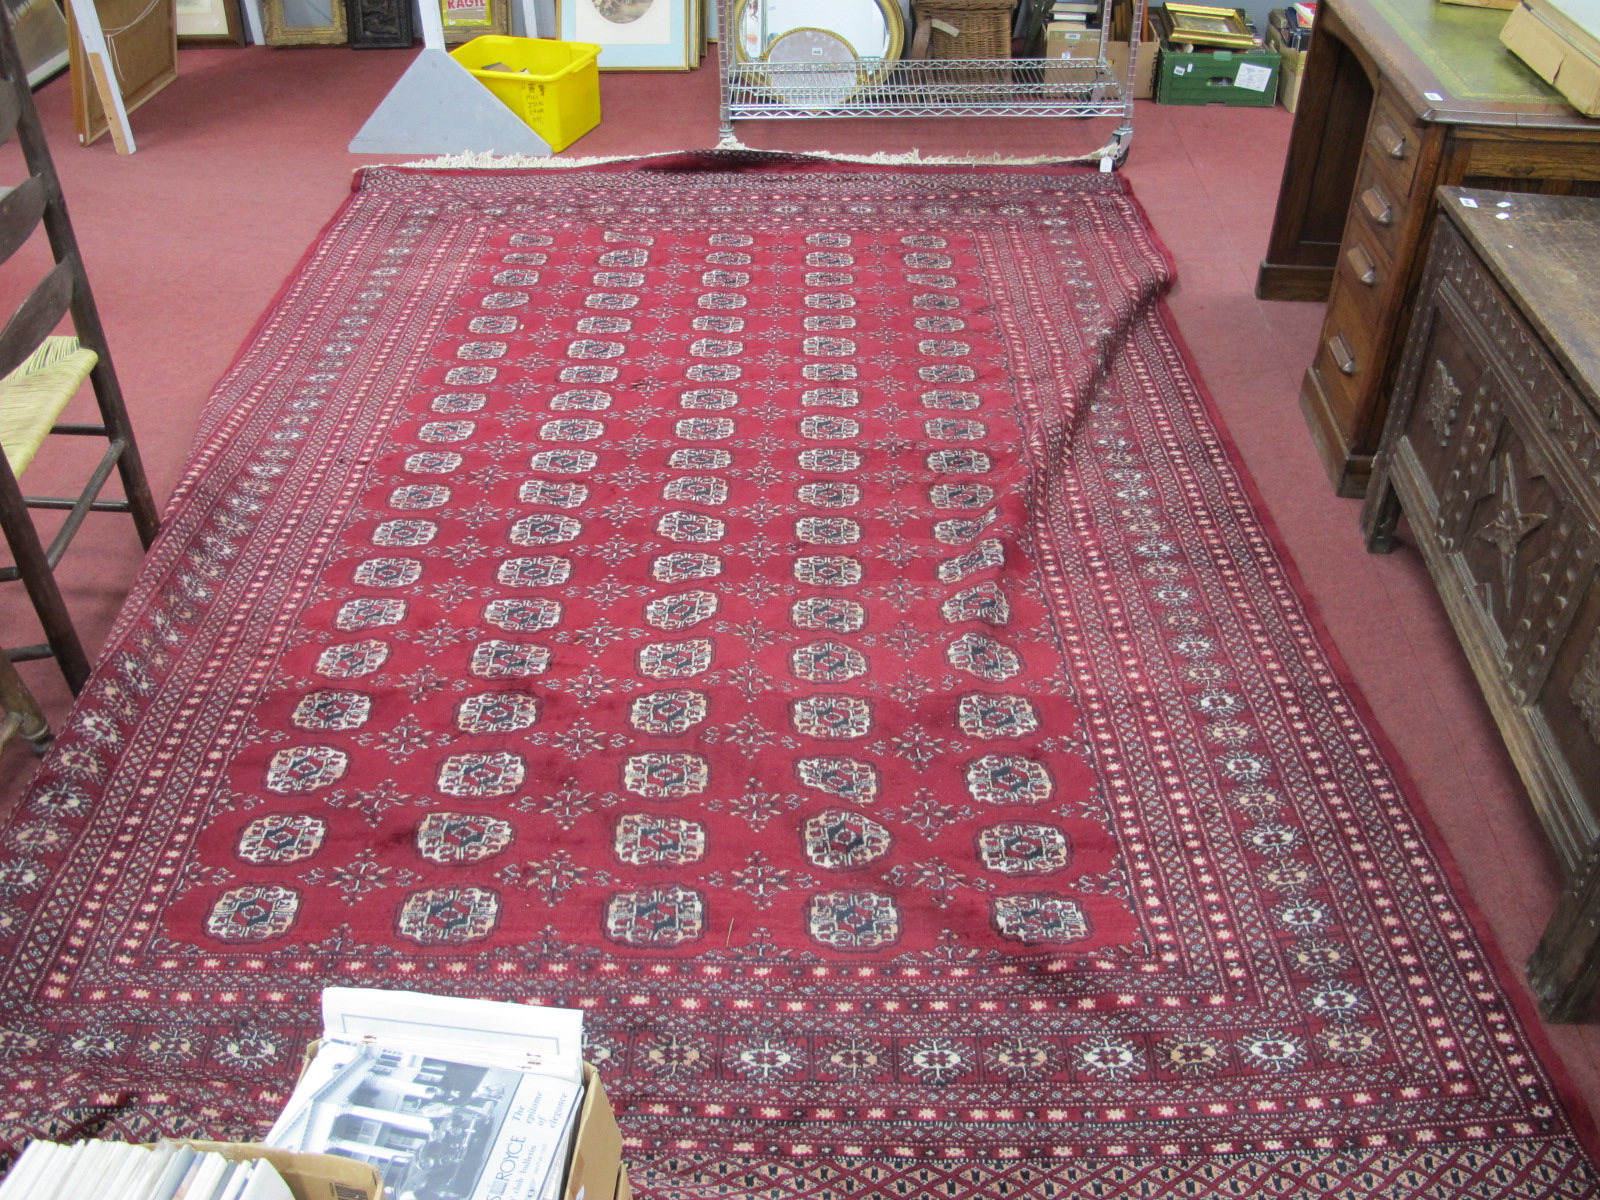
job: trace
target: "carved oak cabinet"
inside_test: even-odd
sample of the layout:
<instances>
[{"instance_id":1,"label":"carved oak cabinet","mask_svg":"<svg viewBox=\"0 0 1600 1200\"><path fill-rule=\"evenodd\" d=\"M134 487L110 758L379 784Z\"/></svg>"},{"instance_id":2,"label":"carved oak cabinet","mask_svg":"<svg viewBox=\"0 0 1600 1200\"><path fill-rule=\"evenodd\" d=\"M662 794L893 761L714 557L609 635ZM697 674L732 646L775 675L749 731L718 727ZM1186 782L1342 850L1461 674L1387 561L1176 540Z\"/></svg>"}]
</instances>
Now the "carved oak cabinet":
<instances>
[{"instance_id":1,"label":"carved oak cabinet","mask_svg":"<svg viewBox=\"0 0 1600 1200\"><path fill-rule=\"evenodd\" d=\"M1600 518L1600 240L1600 200L1447 188L1438 190L1439 210L1362 517L1370 550L1388 550L1402 509L1566 875L1562 898L1529 965L1529 979L1549 1020L1573 1020L1585 1015L1600 978Z\"/></svg>"}]
</instances>

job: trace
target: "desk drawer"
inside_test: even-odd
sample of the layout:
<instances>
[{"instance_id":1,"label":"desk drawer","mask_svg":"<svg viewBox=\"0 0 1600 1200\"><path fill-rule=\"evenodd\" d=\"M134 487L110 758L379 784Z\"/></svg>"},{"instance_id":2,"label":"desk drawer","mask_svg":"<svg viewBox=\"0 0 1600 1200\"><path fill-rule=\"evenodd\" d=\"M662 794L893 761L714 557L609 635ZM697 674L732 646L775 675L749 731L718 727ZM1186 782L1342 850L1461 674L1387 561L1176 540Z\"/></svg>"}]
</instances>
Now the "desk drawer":
<instances>
[{"instance_id":1,"label":"desk drawer","mask_svg":"<svg viewBox=\"0 0 1600 1200\"><path fill-rule=\"evenodd\" d=\"M1368 406L1367 396L1376 385L1384 364L1371 352L1375 339L1375 329L1363 297L1357 294L1342 272L1336 279L1313 368L1317 372L1328 400L1340 421L1350 428L1359 427L1361 415Z\"/></svg>"},{"instance_id":2,"label":"desk drawer","mask_svg":"<svg viewBox=\"0 0 1600 1200\"><path fill-rule=\"evenodd\" d=\"M1375 106L1369 123L1363 155L1365 160L1374 164L1395 200L1404 201L1410 196L1422 150L1423 129L1413 122L1407 113L1386 95L1381 95Z\"/></svg>"},{"instance_id":3,"label":"desk drawer","mask_svg":"<svg viewBox=\"0 0 1600 1200\"><path fill-rule=\"evenodd\" d=\"M1406 222L1408 193L1402 190L1389 178L1385 165L1369 155L1363 160L1354 191L1344 242L1346 249L1352 243L1352 230L1365 230L1369 243L1381 252L1382 266L1385 270L1393 263L1401 240L1401 230Z\"/></svg>"},{"instance_id":4,"label":"desk drawer","mask_svg":"<svg viewBox=\"0 0 1600 1200\"><path fill-rule=\"evenodd\" d=\"M1338 286L1350 295L1369 327L1377 327L1385 320L1384 315L1395 298L1391 296L1395 279L1391 257L1363 221L1351 221L1346 231L1337 266Z\"/></svg>"}]
</instances>

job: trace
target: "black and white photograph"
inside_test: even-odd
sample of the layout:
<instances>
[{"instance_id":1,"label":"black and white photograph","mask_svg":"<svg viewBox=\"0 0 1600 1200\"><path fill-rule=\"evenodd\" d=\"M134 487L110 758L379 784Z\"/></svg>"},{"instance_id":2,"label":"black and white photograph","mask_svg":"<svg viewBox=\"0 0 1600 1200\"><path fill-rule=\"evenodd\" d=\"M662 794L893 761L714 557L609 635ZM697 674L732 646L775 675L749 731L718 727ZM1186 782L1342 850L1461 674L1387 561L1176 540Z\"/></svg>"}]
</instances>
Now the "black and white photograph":
<instances>
[{"instance_id":1,"label":"black and white photograph","mask_svg":"<svg viewBox=\"0 0 1600 1200\"><path fill-rule=\"evenodd\" d=\"M515 1071L462 1064L391 1049L365 1051L307 1101L300 1116L301 1147L369 1162L381 1172L387 1193L397 1200L468 1200L489 1160L523 1074Z\"/></svg>"}]
</instances>

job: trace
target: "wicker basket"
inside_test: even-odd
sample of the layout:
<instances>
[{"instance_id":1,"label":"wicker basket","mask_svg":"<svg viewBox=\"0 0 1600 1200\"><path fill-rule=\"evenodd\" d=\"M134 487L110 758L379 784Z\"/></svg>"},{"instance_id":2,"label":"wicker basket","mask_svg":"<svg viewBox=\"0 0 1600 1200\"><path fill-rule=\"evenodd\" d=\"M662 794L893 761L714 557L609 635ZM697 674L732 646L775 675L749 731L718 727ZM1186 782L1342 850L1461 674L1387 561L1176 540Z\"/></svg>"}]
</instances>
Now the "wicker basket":
<instances>
[{"instance_id":1,"label":"wicker basket","mask_svg":"<svg viewBox=\"0 0 1600 1200\"><path fill-rule=\"evenodd\" d=\"M932 31L929 44L929 56L933 59L1010 59L1015 0L930 0L917 5L918 16L929 21L936 20L957 28L959 33L953 36L936 27Z\"/></svg>"}]
</instances>

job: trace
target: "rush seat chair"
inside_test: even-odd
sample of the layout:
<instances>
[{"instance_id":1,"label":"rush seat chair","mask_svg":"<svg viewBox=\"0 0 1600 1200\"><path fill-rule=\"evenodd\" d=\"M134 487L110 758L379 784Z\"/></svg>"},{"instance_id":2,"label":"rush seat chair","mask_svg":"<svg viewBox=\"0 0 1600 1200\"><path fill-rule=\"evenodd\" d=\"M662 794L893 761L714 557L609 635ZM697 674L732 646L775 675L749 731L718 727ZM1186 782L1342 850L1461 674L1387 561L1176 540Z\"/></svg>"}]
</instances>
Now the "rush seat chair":
<instances>
[{"instance_id":1,"label":"rush seat chair","mask_svg":"<svg viewBox=\"0 0 1600 1200\"><path fill-rule=\"evenodd\" d=\"M45 633L45 643L5 648L11 662L54 657L75 695L86 682L91 667L55 579L54 571L89 511L129 513L147 551L160 524L55 171L7 16L0 26L0 144L16 135L29 175L0 194L0 282L7 295L17 295L36 274L29 272L20 287L12 276L27 270L17 254L42 224L54 264L40 277L0 332L0 506L0 525L11 552L12 565L0 567L0 581L22 581ZM77 496L26 496L17 482L43 444L53 436L102 439L105 447ZM101 420L94 423L63 423L59 417L86 380L91 386ZM65 510L66 516L46 547L30 510ZM102 498L101 493L114 471L120 476L123 498Z\"/></svg>"}]
</instances>

